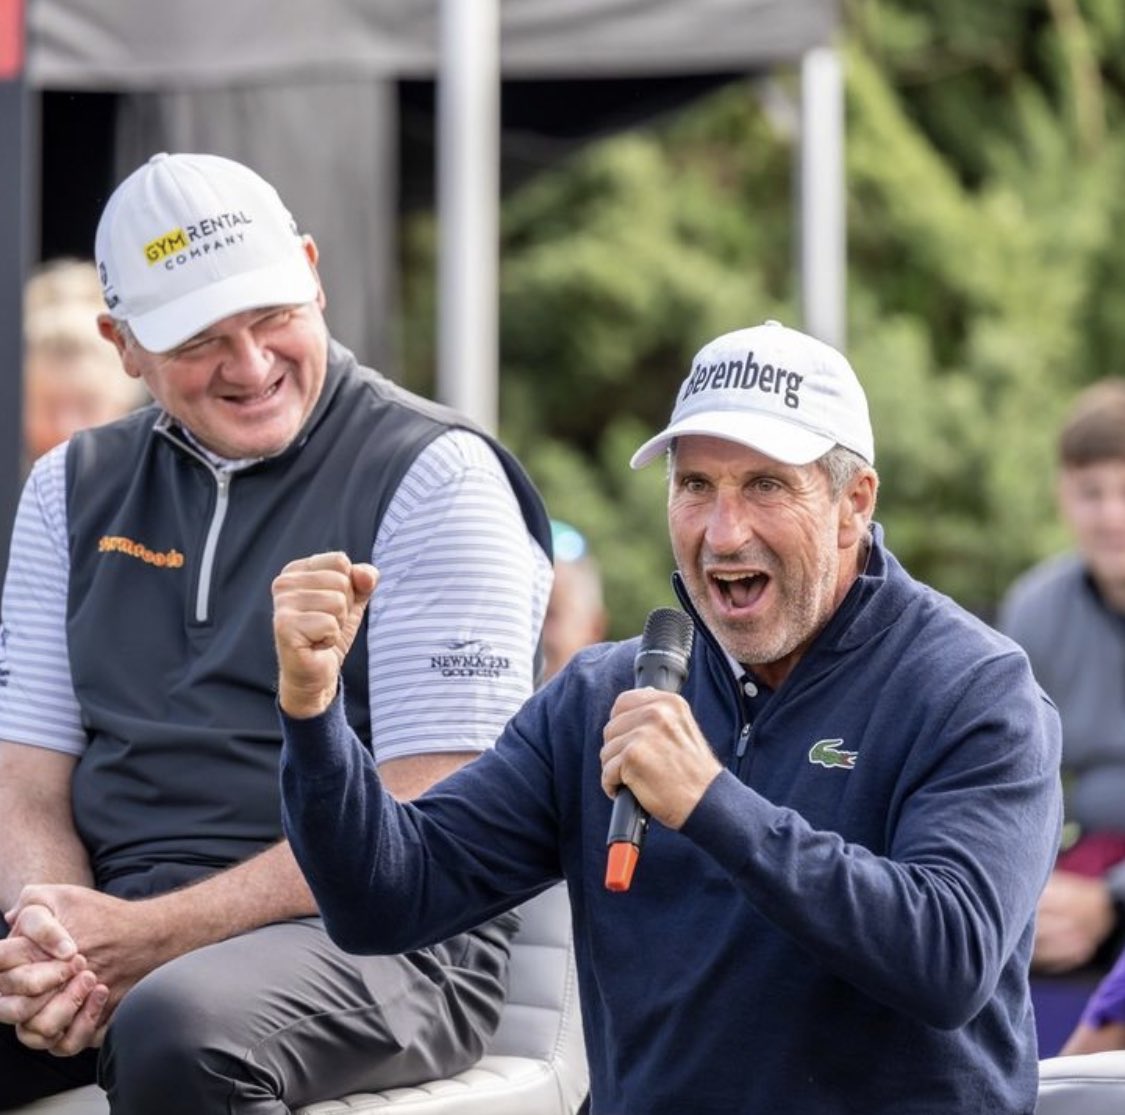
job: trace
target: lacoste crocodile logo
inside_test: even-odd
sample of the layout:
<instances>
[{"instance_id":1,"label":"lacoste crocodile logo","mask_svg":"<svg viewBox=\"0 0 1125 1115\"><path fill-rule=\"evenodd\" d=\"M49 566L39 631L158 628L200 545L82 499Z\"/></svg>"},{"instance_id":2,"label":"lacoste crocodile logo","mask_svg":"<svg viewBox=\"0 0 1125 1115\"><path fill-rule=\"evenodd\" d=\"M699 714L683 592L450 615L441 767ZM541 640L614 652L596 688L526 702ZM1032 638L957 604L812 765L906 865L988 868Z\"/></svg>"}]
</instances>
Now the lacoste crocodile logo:
<instances>
[{"instance_id":1,"label":"lacoste crocodile logo","mask_svg":"<svg viewBox=\"0 0 1125 1115\"><path fill-rule=\"evenodd\" d=\"M828 768L835 768L850 769L854 768L858 752L839 750L844 740L840 739L824 739L816 742L809 751L808 757L811 764L818 764Z\"/></svg>"}]
</instances>

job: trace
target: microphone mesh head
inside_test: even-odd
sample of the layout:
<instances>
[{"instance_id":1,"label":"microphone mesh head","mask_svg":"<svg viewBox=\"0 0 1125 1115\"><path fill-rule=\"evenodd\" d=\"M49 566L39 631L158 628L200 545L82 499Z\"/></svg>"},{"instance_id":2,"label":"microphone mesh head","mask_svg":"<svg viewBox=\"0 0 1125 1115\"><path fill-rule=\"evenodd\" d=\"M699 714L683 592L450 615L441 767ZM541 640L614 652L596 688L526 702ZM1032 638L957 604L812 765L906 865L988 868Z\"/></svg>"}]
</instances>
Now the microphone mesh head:
<instances>
[{"instance_id":1,"label":"microphone mesh head","mask_svg":"<svg viewBox=\"0 0 1125 1115\"><path fill-rule=\"evenodd\" d=\"M657 608L649 614L644 627L640 651L659 650L667 654L678 655L686 662L690 657L694 631L692 622L686 613L674 608Z\"/></svg>"}]
</instances>

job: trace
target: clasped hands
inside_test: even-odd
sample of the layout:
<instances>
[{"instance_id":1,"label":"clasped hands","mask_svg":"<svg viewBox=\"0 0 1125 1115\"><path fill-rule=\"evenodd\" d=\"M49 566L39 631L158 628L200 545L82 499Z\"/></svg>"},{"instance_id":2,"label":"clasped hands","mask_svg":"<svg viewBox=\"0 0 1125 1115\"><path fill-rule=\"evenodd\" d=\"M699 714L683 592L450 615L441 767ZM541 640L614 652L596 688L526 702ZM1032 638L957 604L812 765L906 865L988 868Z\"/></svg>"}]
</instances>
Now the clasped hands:
<instances>
[{"instance_id":1,"label":"clasped hands","mask_svg":"<svg viewBox=\"0 0 1125 1115\"><path fill-rule=\"evenodd\" d=\"M5 914L11 934L0 942L0 1021L14 1026L19 1040L29 1048L67 1057L101 1044L110 1015L127 990L155 964L143 924L142 903L123 901L82 886L43 884L24 887L15 906Z\"/></svg>"}]
</instances>

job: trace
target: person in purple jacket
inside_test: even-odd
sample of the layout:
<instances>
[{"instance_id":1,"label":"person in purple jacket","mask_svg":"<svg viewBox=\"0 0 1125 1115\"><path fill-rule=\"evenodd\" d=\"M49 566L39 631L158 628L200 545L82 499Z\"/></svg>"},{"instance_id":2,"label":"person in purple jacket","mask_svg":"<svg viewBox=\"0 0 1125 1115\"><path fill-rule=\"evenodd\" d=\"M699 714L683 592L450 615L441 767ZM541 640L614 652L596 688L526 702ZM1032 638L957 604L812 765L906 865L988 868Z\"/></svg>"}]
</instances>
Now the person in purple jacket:
<instances>
[{"instance_id":1,"label":"person in purple jacket","mask_svg":"<svg viewBox=\"0 0 1125 1115\"><path fill-rule=\"evenodd\" d=\"M1030 1115L1036 1104L1038 1058L1028 982L1035 905L1052 865L1061 823L1059 720L1018 646L908 575L887 548L873 517L878 483L866 396L842 354L800 332L772 322L720 336L698 352L666 428L633 455L634 468L665 456L676 592L695 629L681 692L636 687L637 639L584 649L509 722L495 748L409 804L395 804L343 717L339 667L379 573L331 552L291 562L273 583L285 829L333 938L347 951L384 953L410 948L516 905L563 878L569 883L593 1115L860 1113L867 1115ZM614 796L626 786L652 819L630 887L606 888L606 837Z\"/></svg>"},{"instance_id":2,"label":"person in purple jacket","mask_svg":"<svg viewBox=\"0 0 1125 1115\"><path fill-rule=\"evenodd\" d=\"M1061 1055L1073 1055L1125 1048L1125 952L1122 952L1109 972L1102 979L1087 1003L1078 1024L1060 1051Z\"/></svg>"}]
</instances>

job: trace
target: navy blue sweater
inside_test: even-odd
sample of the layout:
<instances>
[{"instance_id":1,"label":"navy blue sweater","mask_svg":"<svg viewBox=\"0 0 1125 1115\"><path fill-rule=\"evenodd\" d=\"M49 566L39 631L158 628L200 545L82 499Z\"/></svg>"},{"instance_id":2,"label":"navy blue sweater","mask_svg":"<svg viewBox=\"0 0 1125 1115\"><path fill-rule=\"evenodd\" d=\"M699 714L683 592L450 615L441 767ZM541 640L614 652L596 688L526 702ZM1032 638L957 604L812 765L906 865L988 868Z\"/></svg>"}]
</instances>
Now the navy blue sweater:
<instances>
[{"instance_id":1,"label":"navy blue sweater","mask_svg":"<svg viewBox=\"0 0 1125 1115\"><path fill-rule=\"evenodd\" d=\"M382 793L370 756L354 739L337 703L320 718L285 722L282 779L285 828L334 939L351 952L396 952L442 939L517 903L564 876L570 885L594 1115L679 1115L696 1110L735 1115L824 1112L1020 1115L1034 1111L1038 1056L1027 983L1035 902L1053 862L1060 822L1059 723L1016 646L907 575L887 551L876 528L872 559L832 620L775 695L747 700L707 631L699 632L683 694L725 767L679 833L653 823L631 890L621 894L603 889L610 804L599 785L601 732L616 694L632 686L637 640L589 649L522 708L489 752L408 806Z\"/></svg>"}]
</instances>

